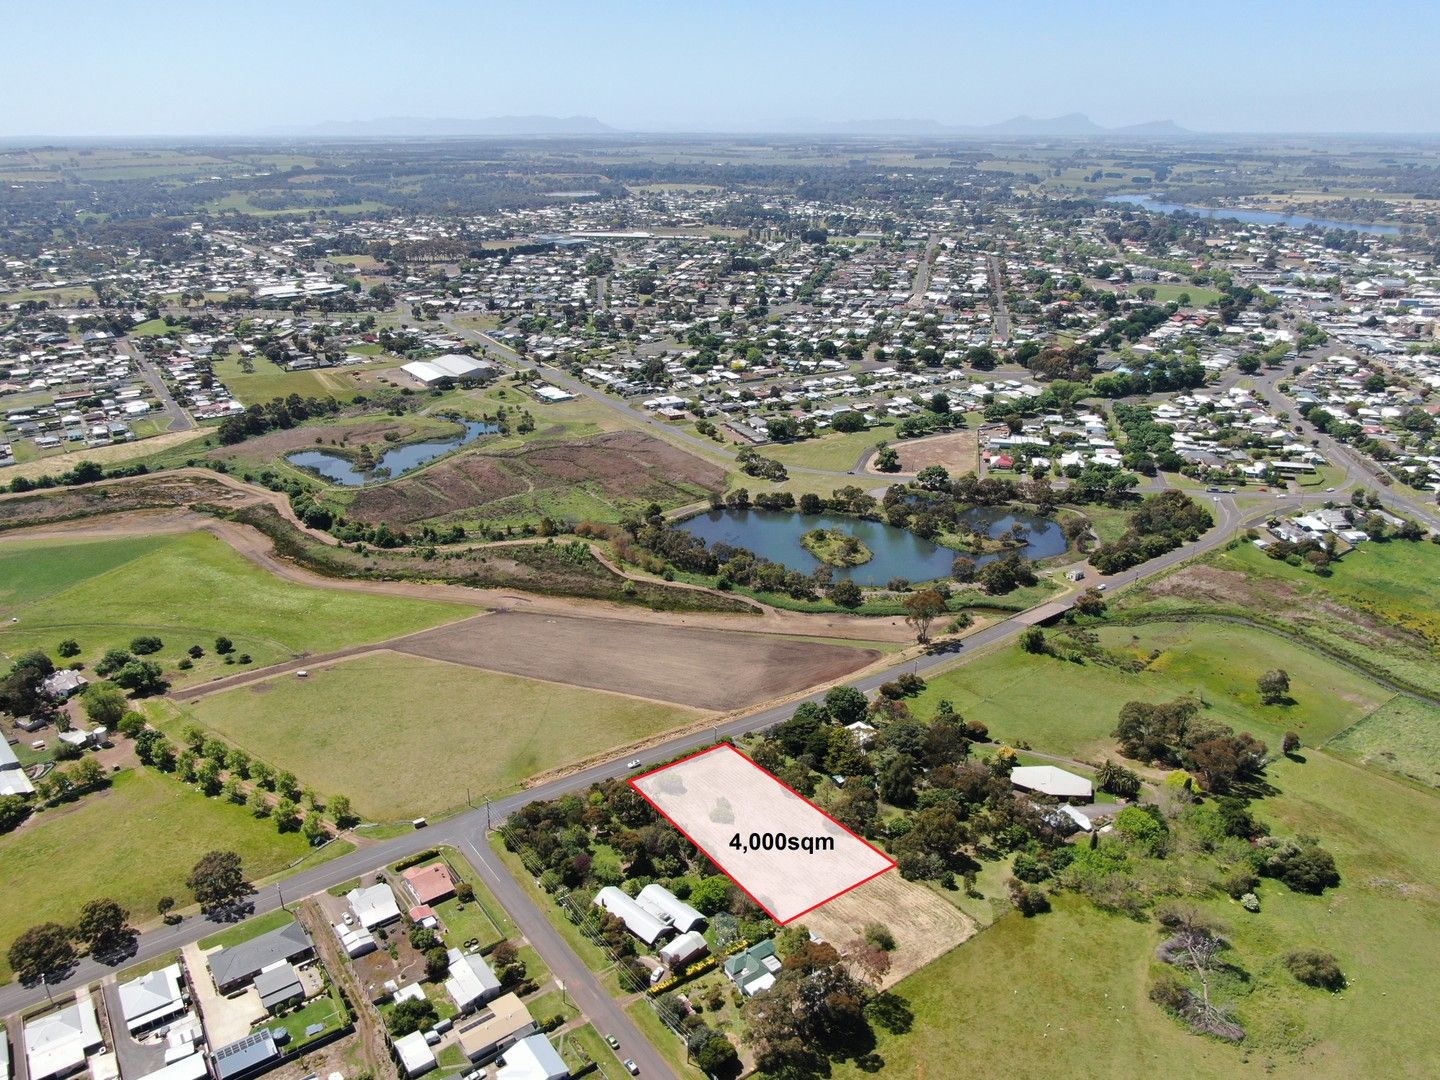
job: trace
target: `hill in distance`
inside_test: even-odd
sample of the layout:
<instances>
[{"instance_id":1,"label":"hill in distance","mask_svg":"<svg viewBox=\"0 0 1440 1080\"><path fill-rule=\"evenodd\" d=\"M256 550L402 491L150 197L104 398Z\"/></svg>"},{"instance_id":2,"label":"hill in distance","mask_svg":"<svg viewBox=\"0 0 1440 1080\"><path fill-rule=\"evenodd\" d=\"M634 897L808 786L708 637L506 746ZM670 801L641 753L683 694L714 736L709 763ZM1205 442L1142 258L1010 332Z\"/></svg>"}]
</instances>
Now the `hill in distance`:
<instances>
[{"instance_id":1,"label":"hill in distance","mask_svg":"<svg viewBox=\"0 0 1440 1080\"><path fill-rule=\"evenodd\" d=\"M286 134L331 137L425 137L448 138L474 136L540 136L617 134L617 130L593 117L585 116L558 117L539 115L503 116L470 119L444 118L395 117L350 121L330 121L311 126L287 129Z\"/></svg>"}]
</instances>

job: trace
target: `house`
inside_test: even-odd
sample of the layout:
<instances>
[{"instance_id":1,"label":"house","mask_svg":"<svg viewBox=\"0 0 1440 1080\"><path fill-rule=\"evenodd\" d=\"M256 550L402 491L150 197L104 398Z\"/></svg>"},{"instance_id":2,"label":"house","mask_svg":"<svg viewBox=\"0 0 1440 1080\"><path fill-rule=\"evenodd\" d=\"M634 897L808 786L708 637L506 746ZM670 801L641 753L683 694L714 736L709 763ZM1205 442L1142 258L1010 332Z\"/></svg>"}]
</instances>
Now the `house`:
<instances>
[{"instance_id":1,"label":"house","mask_svg":"<svg viewBox=\"0 0 1440 1080\"><path fill-rule=\"evenodd\" d=\"M501 988L501 983L483 957L477 953L465 954L453 948L447 951L450 963L449 976L445 982L445 987L460 1013L468 1013L497 995Z\"/></svg>"},{"instance_id":2,"label":"house","mask_svg":"<svg viewBox=\"0 0 1440 1080\"><path fill-rule=\"evenodd\" d=\"M290 924L230 948L223 949L209 956L208 964L212 978L219 992L227 995L248 985L263 971L281 963L293 963L314 956L313 942L304 928L297 923Z\"/></svg>"},{"instance_id":3,"label":"house","mask_svg":"<svg viewBox=\"0 0 1440 1080\"><path fill-rule=\"evenodd\" d=\"M776 952L773 939L766 939L726 960L724 966L724 974L748 997L768 989L773 985L782 965Z\"/></svg>"},{"instance_id":4,"label":"house","mask_svg":"<svg viewBox=\"0 0 1440 1080\"><path fill-rule=\"evenodd\" d=\"M705 917L696 909L678 898L662 885L652 883L641 890L635 900L639 905L682 933L704 925Z\"/></svg>"},{"instance_id":5,"label":"house","mask_svg":"<svg viewBox=\"0 0 1440 1080\"><path fill-rule=\"evenodd\" d=\"M459 1046L472 1063L484 1063L517 1040L537 1030L537 1025L523 1002L513 993L507 993L493 1000L489 1005L489 1015L482 1021L459 1032Z\"/></svg>"},{"instance_id":6,"label":"house","mask_svg":"<svg viewBox=\"0 0 1440 1080\"><path fill-rule=\"evenodd\" d=\"M88 1056L102 1049L104 1045L93 1000L88 992L82 992L70 1005L25 1021L22 1031L28 1075L32 1080L47 1080L68 1075L85 1068Z\"/></svg>"},{"instance_id":7,"label":"house","mask_svg":"<svg viewBox=\"0 0 1440 1080\"><path fill-rule=\"evenodd\" d=\"M22 768L14 751L4 738L0 736L0 796L32 794L35 790L33 784Z\"/></svg>"},{"instance_id":8,"label":"house","mask_svg":"<svg viewBox=\"0 0 1440 1080\"><path fill-rule=\"evenodd\" d=\"M505 1053L496 1072L497 1080L563 1080L570 1076L570 1071L545 1035L537 1033L521 1039Z\"/></svg>"},{"instance_id":9,"label":"house","mask_svg":"<svg viewBox=\"0 0 1440 1080\"><path fill-rule=\"evenodd\" d=\"M153 1072L144 1075L137 1080L208 1080L209 1073L203 1053L195 1052L170 1062Z\"/></svg>"},{"instance_id":10,"label":"house","mask_svg":"<svg viewBox=\"0 0 1440 1080\"><path fill-rule=\"evenodd\" d=\"M144 1033L186 1011L188 1007L183 988L184 974L178 962L117 986L117 991L126 1028L132 1036Z\"/></svg>"},{"instance_id":11,"label":"house","mask_svg":"<svg viewBox=\"0 0 1440 1080\"><path fill-rule=\"evenodd\" d=\"M412 867L404 871L402 876L418 904L431 907L455 896L455 883L448 866L443 861L428 865Z\"/></svg>"},{"instance_id":12,"label":"house","mask_svg":"<svg viewBox=\"0 0 1440 1080\"><path fill-rule=\"evenodd\" d=\"M394 1049L404 1076L412 1078L419 1076L436 1068L437 1062L433 1052L426 1040L424 1032L416 1031L392 1041Z\"/></svg>"},{"instance_id":13,"label":"house","mask_svg":"<svg viewBox=\"0 0 1440 1080\"><path fill-rule=\"evenodd\" d=\"M293 1002L304 999L305 993L304 988L294 967L287 962L262 971L254 979L253 984L267 1013L272 1013Z\"/></svg>"},{"instance_id":14,"label":"house","mask_svg":"<svg viewBox=\"0 0 1440 1080\"><path fill-rule=\"evenodd\" d=\"M214 1051L212 1055L216 1080L243 1080L258 1075L274 1065L281 1055L271 1029L262 1029Z\"/></svg>"},{"instance_id":15,"label":"house","mask_svg":"<svg viewBox=\"0 0 1440 1080\"><path fill-rule=\"evenodd\" d=\"M77 672L68 669L54 672L42 681L40 689L47 697L57 701L65 701L81 691L88 685L88 680Z\"/></svg>"},{"instance_id":16,"label":"house","mask_svg":"<svg viewBox=\"0 0 1440 1080\"><path fill-rule=\"evenodd\" d=\"M1013 786L1051 796L1061 800L1079 799L1090 800L1093 796L1093 784L1087 779L1053 766L1018 766L1011 770L1010 778Z\"/></svg>"},{"instance_id":17,"label":"house","mask_svg":"<svg viewBox=\"0 0 1440 1080\"><path fill-rule=\"evenodd\" d=\"M702 934L694 929L680 935L659 950L659 956L666 966L674 970L708 953L708 946Z\"/></svg>"},{"instance_id":18,"label":"house","mask_svg":"<svg viewBox=\"0 0 1440 1080\"><path fill-rule=\"evenodd\" d=\"M387 925L400 919L401 913L392 890L388 884L383 881L367 888L357 887L346 894L346 899L361 926L368 930Z\"/></svg>"},{"instance_id":19,"label":"house","mask_svg":"<svg viewBox=\"0 0 1440 1080\"><path fill-rule=\"evenodd\" d=\"M340 922L331 926L350 960L375 952L378 947L376 940L364 927L357 926L349 927Z\"/></svg>"},{"instance_id":20,"label":"house","mask_svg":"<svg viewBox=\"0 0 1440 1080\"><path fill-rule=\"evenodd\" d=\"M653 945L661 938L673 932L659 917L644 908L633 899L615 886L606 886L596 894L593 903L624 921L629 932L648 945Z\"/></svg>"}]
</instances>

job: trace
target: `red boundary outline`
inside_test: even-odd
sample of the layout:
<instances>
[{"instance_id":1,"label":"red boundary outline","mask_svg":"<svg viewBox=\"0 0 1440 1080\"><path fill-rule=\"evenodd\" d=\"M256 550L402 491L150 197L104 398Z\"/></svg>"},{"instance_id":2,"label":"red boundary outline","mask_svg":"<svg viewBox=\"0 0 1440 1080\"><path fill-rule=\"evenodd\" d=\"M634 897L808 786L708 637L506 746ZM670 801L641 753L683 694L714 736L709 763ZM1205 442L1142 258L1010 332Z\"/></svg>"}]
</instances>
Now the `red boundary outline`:
<instances>
[{"instance_id":1,"label":"red boundary outline","mask_svg":"<svg viewBox=\"0 0 1440 1080\"><path fill-rule=\"evenodd\" d=\"M627 780L628 784L668 822L701 851L759 907L780 926L784 926L893 869L897 864L889 855L851 830L817 805L756 763L727 741L716 746L690 754L685 757ZM785 920L781 919L754 896L739 879L639 787L638 782L674 767L721 750L728 750L779 786L790 792L843 831L882 857L890 865L846 887Z\"/></svg>"}]
</instances>

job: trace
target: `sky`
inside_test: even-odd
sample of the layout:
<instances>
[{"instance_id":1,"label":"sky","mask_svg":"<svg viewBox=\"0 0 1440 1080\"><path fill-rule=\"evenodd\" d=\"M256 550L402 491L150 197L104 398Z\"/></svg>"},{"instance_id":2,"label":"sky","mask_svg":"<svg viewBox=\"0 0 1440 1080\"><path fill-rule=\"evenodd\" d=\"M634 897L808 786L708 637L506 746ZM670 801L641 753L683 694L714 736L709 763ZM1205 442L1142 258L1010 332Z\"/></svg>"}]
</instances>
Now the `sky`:
<instances>
[{"instance_id":1,"label":"sky","mask_svg":"<svg viewBox=\"0 0 1440 1080\"><path fill-rule=\"evenodd\" d=\"M801 130L818 122L902 118L968 124L1081 112L1107 127L1169 118L1193 130L1223 132L1440 132L1440 23L1433 0L1385 3L1275 0L1122 3L1103 0L892 0L671 0L667 2L540 0L241 0L54 0L25 4L4 4L5 61L0 67L0 136L132 136L256 134L323 123L399 116L462 118L536 114L593 116L624 130L681 131Z\"/></svg>"}]
</instances>

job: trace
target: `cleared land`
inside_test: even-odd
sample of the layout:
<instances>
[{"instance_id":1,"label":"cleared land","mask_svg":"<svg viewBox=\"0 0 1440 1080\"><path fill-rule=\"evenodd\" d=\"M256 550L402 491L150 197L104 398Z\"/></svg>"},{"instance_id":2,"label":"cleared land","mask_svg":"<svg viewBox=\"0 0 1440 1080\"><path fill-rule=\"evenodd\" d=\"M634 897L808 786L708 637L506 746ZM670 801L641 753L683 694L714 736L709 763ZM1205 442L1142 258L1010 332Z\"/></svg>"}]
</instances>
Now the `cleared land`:
<instances>
[{"instance_id":1,"label":"cleared land","mask_svg":"<svg viewBox=\"0 0 1440 1080\"><path fill-rule=\"evenodd\" d=\"M240 366L238 357L225 357L214 364L215 374L243 404L264 403L278 397L284 398L293 393L305 397L319 397L332 396L342 401L348 401L375 384L381 373L400 366L405 360L395 357L377 357L368 363L329 369L289 372L265 358L257 357L253 363L253 372L246 373Z\"/></svg>"},{"instance_id":2,"label":"cleared land","mask_svg":"<svg viewBox=\"0 0 1440 1080\"><path fill-rule=\"evenodd\" d=\"M1193 694L1206 704L1206 715L1252 733L1277 748L1284 731L1295 730L1309 746L1319 744L1387 701L1393 695L1362 676L1337 667L1322 656L1268 633L1243 627L1208 624L1155 623L1132 627L1107 627L1100 632L1103 646L1149 661L1146 670L1135 672L1090 660L1080 665L1007 647L932 680L911 709L927 717L940 699L949 699L966 718L986 722L994 738L1010 741L1026 740L1044 751L1082 757L1100 756L1114 746L1110 736L1121 708L1128 700L1163 701ZM1282 668L1290 674L1292 706L1262 706L1255 679L1270 668Z\"/></svg>"},{"instance_id":3,"label":"cleared land","mask_svg":"<svg viewBox=\"0 0 1440 1080\"><path fill-rule=\"evenodd\" d=\"M736 709L839 678L878 659L880 652L765 635L621 621L510 612L501 613L413 636L393 646L400 652L444 661L718 711Z\"/></svg>"},{"instance_id":4,"label":"cleared land","mask_svg":"<svg viewBox=\"0 0 1440 1080\"><path fill-rule=\"evenodd\" d=\"M54 540L0 542L0 650L10 656L35 647L53 653L60 640L73 637L82 647L78 659L93 666L108 648L125 648L135 636L152 634L161 638L165 648L154 656L175 683L187 683L236 672L214 650L215 637L225 634L235 643L235 655L249 654L257 665L399 636L476 613L466 605L301 586L281 579L253 565L223 541L205 531L161 537L70 542ZM206 651L188 672L175 666L194 643Z\"/></svg>"},{"instance_id":5,"label":"cleared land","mask_svg":"<svg viewBox=\"0 0 1440 1080\"><path fill-rule=\"evenodd\" d=\"M964 430L917 440L903 440L890 444L899 456L902 473L913 474L928 466L939 465L946 468L953 476L978 470L978 436L974 430Z\"/></svg>"},{"instance_id":6,"label":"cleared land","mask_svg":"<svg viewBox=\"0 0 1440 1080\"><path fill-rule=\"evenodd\" d=\"M623 511L655 502L666 508L693 501L725 487L725 469L642 432L609 432L563 443L533 443L517 450L463 455L396 482L360 491L351 505L350 516L365 522L410 523L429 519L466 517L501 518L530 509L563 517L617 519Z\"/></svg>"},{"instance_id":7,"label":"cleared land","mask_svg":"<svg viewBox=\"0 0 1440 1080\"><path fill-rule=\"evenodd\" d=\"M349 795L359 813L376 820L394 820L442 810L517 786L525 777L686 724L698 716L693 710L482 671L459 665L383 652L309 669L307 680L285 676L216 694L177 709L165 726L177 731L192 719L275 766L292 770L308 789Z\"/></svg>"},{"instance_id":8,"label":"cleared land","mask_svg":"<svg viewBox=\"0 0 1440 1080\"><path fill-rule=\"evenodd\" d=\"M50 919L68 925L88 899L109 895L129 910L135 923L149 921L162 894L188 899L183 882L193 864L209 849L230 849L239 853L252 880L274 872L305 855L309 845L298 833L278 834L272 821L255 819L247 808L205 797L172 777L147 770L131 770L117 774L110 789L92 794L69 806L45 811L17 831L0 838L0 977L9 977L3 951L24 928Z\"/></svg>"},{"instance_id":9,"label":"cleared land","mask_svg":"<svg viewBox=\"0 0 1440 1080\"><path fill-rule=\"evenodd\" d=\"M891 968L880 984L888 988L976 934L975 922L927 886L906 880L897 873L886 873L801 917L800 923L844 952L849 943L862 936L866 926L879 923L889 927L897 944L890 954Z\"/></svg>"},{"instance_id":10,"label":"cleared land","mask_svg":"<svg viewBox=\"0 0 1440 1080\"><path fill-rule=\"evenodd\" d=\"M864 431L849 433L831 433L814 438L790 443L767 445L761 448L762 455L782 462L786 465L844 472L855 468L858 461L880 441L893 439L895 424L886 423L874 426Z\"/></svg>"},{"instance_id":11,"label":"cleared land","mask_svg":"<svg viewBox=\"0 0 1440 1080\"><path fill-rule=\"evenodd\" d=\"M1325 743L1326 749L1352 756L1366 764L1387 769L1440 788L1440 710L1419 700L1398 695L1383 706Z\"/></svg>"}]
</instances>

